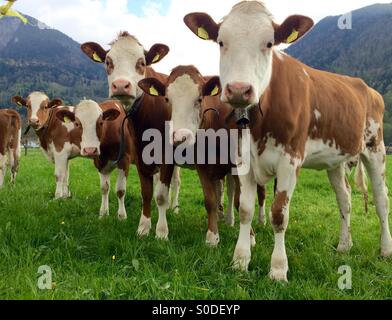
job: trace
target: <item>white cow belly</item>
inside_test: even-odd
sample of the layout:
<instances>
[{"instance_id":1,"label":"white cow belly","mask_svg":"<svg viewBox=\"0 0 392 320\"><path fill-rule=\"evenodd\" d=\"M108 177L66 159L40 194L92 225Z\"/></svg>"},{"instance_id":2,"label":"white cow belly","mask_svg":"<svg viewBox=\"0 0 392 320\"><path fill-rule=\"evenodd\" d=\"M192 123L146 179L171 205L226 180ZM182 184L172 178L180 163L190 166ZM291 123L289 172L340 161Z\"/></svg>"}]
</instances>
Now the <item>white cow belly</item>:
<instances>
[{"instance_id":1,"label":"white cow belly","mask_svg":"<svg viewBox=\"0 0 392 320\"><path fill-rule=\"evenodd\" d=\"M320 170L336 168L339 164L348 160L351 156L347 154L342 153L340 149L336 145L334 141L332 144L323 142L320 138L320 140L310 140L306 143L305 152L305 158L302 167L306 168Z\"/></svg>"},{"instance_id":2,"label":"white cow belly","mask_svg":"<svg viewBox=\"0 0 392 320\"><path fill-rule=\"evenodd\" d=\"M278 164L280 159L284 153L283 146L276 146L274 138L268 138L265 149L261 155L259 153L258 143L254 141L252 136L251 143L251 166L256 182L260 185L264 185L273 178L275 177L276 172Z\"/></svg>"}]
</instances>

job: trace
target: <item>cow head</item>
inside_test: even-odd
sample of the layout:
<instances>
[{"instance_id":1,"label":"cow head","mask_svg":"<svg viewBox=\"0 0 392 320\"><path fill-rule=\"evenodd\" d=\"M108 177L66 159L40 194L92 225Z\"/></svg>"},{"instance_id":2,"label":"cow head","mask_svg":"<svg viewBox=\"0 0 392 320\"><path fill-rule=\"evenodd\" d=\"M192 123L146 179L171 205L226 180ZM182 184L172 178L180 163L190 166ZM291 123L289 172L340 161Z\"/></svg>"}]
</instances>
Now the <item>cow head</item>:
<instances>
[{"instance_id":1,"label":"cow head","mask_svg":"<svg viewBox=\"0 0 392 320\"><path fill-rule=\"evenodd\" d=\"M134 102L142 93L137 84L141 79L145 78L146 71L146 67L158 62L166 56L170 49L166 45L160 44L153 45L149 51L146 51L136 38L126 32L122 32L116 40L111 43L111 48L107 51L102 48L99 44L90 42L82 44L81 49L91 59L96 62L105 64L108 79L109 89L109 97L119 99L128 108L132 106Z\"/></svg>"},{"instance_id":2,"label":"cow head","mask_svg":"<svg viewBox=\"0 0 392 320\"><path fill-rule=\"evenodd\" d=\"M56 117L61 121L65 123L73 122L75 127L81 129L81 155L85 157L95 157L101 154L100 146L102 139L103 126L105 121L112 121L118 118L120 114L120 106L113 102L113 107L109 108L104 111L102 110L101 106L94 101L89 100L85 100L76 105L74 112L67 110L60 110L56 113Z\"/></svg>"},{"instance_id":3,"label":"cow head","mask_svg":"<svg viewBox=\"0 0 392 320\"><path fill-rule=\"evenodd\" d=\"M63 105L63 101L60 99L56 99L50 100L47 95L41 92L33 92L25 99L19 96L14 96L11 101L19 106L27 107L28 119L29 125L35 130L42 128L47 121L49 116L50 109Z\"/></svg>"},{"instance_id":4,"label":"cow head","mask_svg":"<svg viewBox=\"0 0 392 320\"><path fill-rule=\"evenodd\" d=\"M281 43L293 43L302 37L313 25L312 19L299 15L291 15L280 25L275 23L272 16L263 3L256 1L243 1L235 6L219 25L208 15L204 13L192 13L185 16L184 21L191 31L203 40L212 40L218 43L220 47L220 77L222 85L222 101L230 103L233 107L244 108L257 103L269 85L272 76L273 56L273 47Z\"/></svg>"},{"instance_id":5,"label":"cow head","mask_svg":"<svg viewBox=\"0 0 392 320\"><path fill-rule=\"evenodd\" d=\"M196 68L192 66L180 66L173 69L165 84L154 78L148 78L140 81L138 86L147 94L154 96L160 96L165 97L172 111L172 130L173 134L171 138L171 143L175 145L184 144L187 146L193 145L195 142L196 132L201 123L203 114L203 105L202 107L203 98L207 96L217 96L220 92L220 86L219 77L213 77L206 81Z\"/></svg>"}]
</instances>

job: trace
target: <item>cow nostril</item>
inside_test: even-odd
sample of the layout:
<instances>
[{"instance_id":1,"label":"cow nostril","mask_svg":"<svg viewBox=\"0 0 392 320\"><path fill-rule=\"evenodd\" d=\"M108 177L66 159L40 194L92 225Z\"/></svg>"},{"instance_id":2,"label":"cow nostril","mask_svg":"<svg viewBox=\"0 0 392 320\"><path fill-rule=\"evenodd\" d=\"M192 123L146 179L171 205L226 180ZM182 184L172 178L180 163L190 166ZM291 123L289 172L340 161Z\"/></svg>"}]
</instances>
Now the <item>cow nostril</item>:
<instances>
[{"instance_id":1,"label":"cow nostril","mask_svg":"<svg viewBox=\"0 0 392 320\"><path fill-rule=\"evenodd\" d=\"M113 89L117 90L115 89L117 89L117 86L114 84L112 84Z\"/></svg>"},{"instance_id":2,"label":"cow nostril","mask_svg":"<svg viewBox=\"0 0 392 320\"><path fill-rule=\"evenodd\" d=\"M244 95L248 97L250 97L253 93L253 91L251 87L249 89L245 91Z\"/></svg>"},{"instance_id":3,"label":"cow nostril","mask_svg":"<svg viewBox=\"0 0 392 320\"><path fill-rule=\"evenodd\" d=\"M130 87L130 83L128 83L125 87L125 89L129 89Z\"/></svg>"},{"instance_id":4,"label":"cow nostril","mask_svg":"<svg viewBox=\"0 0 392 320\"><path fill-rule=\"evenodd\" d=\"M186 140L186 136L183 136L182 138L182 142L185 142Z\"/></svg>"}]
</instances>

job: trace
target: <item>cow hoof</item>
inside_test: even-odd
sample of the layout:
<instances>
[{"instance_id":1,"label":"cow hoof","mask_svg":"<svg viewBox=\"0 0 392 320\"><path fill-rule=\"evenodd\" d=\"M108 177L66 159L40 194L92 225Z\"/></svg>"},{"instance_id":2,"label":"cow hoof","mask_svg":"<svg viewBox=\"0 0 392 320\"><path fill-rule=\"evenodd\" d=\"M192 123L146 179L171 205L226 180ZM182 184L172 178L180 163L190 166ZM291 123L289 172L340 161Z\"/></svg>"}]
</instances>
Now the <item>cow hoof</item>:
<instances>
[{"instance_id":1,"label":"cow hoof","mask_svg":"<svg viewBox=\"0 0 392 320\"><path fill-rule=\"evenodd\" d=\"M216 234L210 231L208 231L206 237L206 244L211 247L215 247L219 244L220 238L219 239L219 234Z\"/></svg>"},{"instance_id":2,"label":"cow hoof","mask_svg":"<svg viewBox=\"0 0 392 320\"><path fill-rule=\"evenodd\" d=\"M236 248L233 259L233 268L238 271L242 272L246 272L248 271L248 267L251 259L251 255L250 250L238 249Z\"/></svg>"},{"instance_id":3,"label":"cow hoof","mask_svg":"<svg viewBox=\"0 0 392 320\"><path fill-rule=\"evenodd\" d=\"M234 219L230 218L227 218L226 220L226 224L231 227L234 227L235 226L235 222Z\"/></svg>"},{"instance_id":4,"label":"cow hoof","mask_svg":"<svg viewBox=\"0 0 392 320\"><path fill-rule=\"evenodd\" d=\"M174 208L173 209L174 214L179 214L180 209L179 206L177 206Z\"/></svg>"},{"instance_id":5,"label":"cow hoof","mask_svg":"<svg viewBox=\"0 0 392 320\"><path fill-rule=\"evenodd\" d=\"M147 218L142 214L137 232L138 236L142 237L147 236L148 236L151 228L151 218Z\"/></svg>"},{"instance_id":6,"label":"cow hoof","mask_svg":"<svg viewBox=\"0 0 392 320\"><path fill-rule=\"evenodd\" d=\"M159 240L168 241L169 239L168 237L169 231L167 226L158 227L157 225L156 232L156 239Z\"/></svg>"},{"instance_id":7,"label":"cow hoof","mask_svg":"<svg viewBox=\"0 0 392 320\"><path fill-rule=\"evenodd\" d=\"M251 246L252 248L256 246L256 240L255 235L250 235Z\"/></svg>"},{"instance_id":8,"label":"cow hoof","mask_svg":"<svg viewBox=\"0 0 392 320\"><path fill-rule=\"evenodd\" d=\"M125 213L119 213L118 215L118 219L121 221L123 221L127 220L127 214Z\"/></svg>"},{"instance_id":9,"label":"cow hoof","mask_svg":"<svg viewBox=\"0 0 392 320\"><path fill-rule=\"evenodd\" d=\"M272 268L270 271L269 276L271 280L284 282L288 282L287 277L287 270L285 269L278 269Z\"/></svg>"},{"instance_id":10,"label":"cow hoof","mask_svg":"<svg viewBox=\"0 0 392 320\"><path fill-rule=\"evenodd\" d=\"M337 252L344 254L349 253L353 245L353 244L350 240L349 242L339 243L337 248Z\"/></svg>"},{"instance_id":11,"label":"cow hoof","mask_svg":"<svg viewBox=\"0 0 392 320\"><path fill-rule=\"evenodd\" d=\"M392 240L387 240L389 241L385 241L385 244L382 244L381 249L381 256L385 258L392 256Z\"/></svg>"}]
</instances>

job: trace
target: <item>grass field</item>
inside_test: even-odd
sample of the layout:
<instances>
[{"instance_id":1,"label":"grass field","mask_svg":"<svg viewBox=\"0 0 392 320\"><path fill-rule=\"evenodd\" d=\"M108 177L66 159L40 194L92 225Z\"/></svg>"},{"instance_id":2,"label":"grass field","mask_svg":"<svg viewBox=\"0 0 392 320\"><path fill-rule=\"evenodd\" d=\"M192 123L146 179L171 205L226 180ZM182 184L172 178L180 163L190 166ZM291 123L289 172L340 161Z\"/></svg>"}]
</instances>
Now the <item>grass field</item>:
<instances>
[{"instance_id":1,"label":"grass field","mask_svg":"<svg viewBox=\"0 0 392 320\"><path fill-rule=\"evenodd\" d=\"M379 223L372 203L369 216L365 216L361 194L353 191L353 205L352 228L354 247L349 255L341 255L335 251L338 240L340 219L334 195L328 182L325 172L303 171L291 206L289 227L286 239L290 270L288 284L271 282L268 277L273 243L273 232L269 223L266 227L255 224L257 246L253 249L250 270L247 274L234 272L230 265L238 233L238 216L235 228L220 224L221 243L217 249L208 248L204 245L207 222L201 189L196 173L186 170L182 170L182 188L180 194L181 213L177 216L170 212L168 216L170 242L161 242L156 240L152 232L148 238L139 239L136 234L141 208L140 189L135 168L130 173L126 203L129 219L123 223L116 219L117 201L113 189L111 195L110 217L103 220L98 219L100 203L99 179L91 160L76 159L71 162L71 182L72 200L53 201L54 189L53 167L37 149L22 159L16 187L5 186L0 192L0 298L5 299L392 299L392 259L382 259L379 255ZM42 264L52 267L55 290L41 290L37 287L38 269ZM345 264L352 268L352 290L341 291L338 287L338 267ZM153 216L153 229L157 220L157 211L154 203ZM268 207L271 203L271 186L269 186ZM392 159L390 159L388 172L392 172ZM392 187L391 174L387 183ZM115 186L114 174L111 187Z\"/></svg>"}]
</instances>

